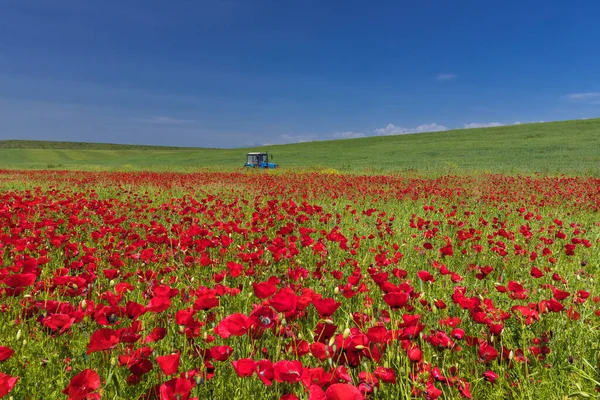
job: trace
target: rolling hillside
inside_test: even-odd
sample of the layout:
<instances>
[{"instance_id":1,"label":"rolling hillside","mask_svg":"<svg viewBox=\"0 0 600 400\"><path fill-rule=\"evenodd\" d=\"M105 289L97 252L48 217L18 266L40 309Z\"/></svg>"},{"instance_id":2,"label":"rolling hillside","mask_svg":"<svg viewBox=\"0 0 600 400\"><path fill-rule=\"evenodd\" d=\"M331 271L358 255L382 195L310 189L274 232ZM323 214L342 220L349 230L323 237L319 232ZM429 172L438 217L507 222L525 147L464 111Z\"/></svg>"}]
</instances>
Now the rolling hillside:
<instances>
[{"instance_id":1,"label":"rolling hillside","mask_svg":"<svg viewBox=\"0 0 600 400\"><path fill-rule=\"evenodd\" d=\"M312 169L332 168L340 171L373 173L417 171L425 173L495 172L513 173L582 174L600 175L600 119L582 120L506 126L491 128L458 130L417 134L303 143L241 149L214 149L83 143L20 141L16 140L0 141L0 168L11 169L121 169L190 170L206 168L237 170L243 166L246 152L267 150L275 156L273 160L285 169L307 168Z\"/></svg>"}]
</instances>

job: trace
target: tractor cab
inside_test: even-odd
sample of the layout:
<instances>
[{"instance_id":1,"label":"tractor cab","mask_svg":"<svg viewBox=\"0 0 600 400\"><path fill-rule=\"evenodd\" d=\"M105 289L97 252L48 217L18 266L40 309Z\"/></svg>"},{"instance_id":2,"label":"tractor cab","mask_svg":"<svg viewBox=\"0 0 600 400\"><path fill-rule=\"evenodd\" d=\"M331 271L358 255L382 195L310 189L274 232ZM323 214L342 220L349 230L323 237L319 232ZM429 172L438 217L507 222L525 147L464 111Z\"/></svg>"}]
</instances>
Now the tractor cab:
<instances>
[{"instance_id":1,"label":"tractor cab","mask_svg":"<svg viewBox=\"0 0 600 400\"><path fill-rule=\"evenodd\" d=\"M263 153L257 152L247 153L247 160L244 166L245 167L258 168L263 169L268 168L270 169L277 168L279 165L269 162L269 156L267 152ZM272 154L271 157L272 159Z\"/></svg>"}]
</instances>

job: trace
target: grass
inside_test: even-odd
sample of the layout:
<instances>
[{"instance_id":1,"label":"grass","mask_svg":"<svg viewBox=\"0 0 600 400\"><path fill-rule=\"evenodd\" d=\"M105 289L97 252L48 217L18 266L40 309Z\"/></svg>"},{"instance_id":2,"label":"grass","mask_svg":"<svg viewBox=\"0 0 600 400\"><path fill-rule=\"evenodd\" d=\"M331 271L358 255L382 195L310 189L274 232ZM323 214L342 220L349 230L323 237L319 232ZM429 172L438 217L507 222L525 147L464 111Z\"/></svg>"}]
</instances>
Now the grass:
<instances>
[{"instance_id":1,"label":"grass","mask_svg":"<svg viewBox=\"0 0 600 400\"><path fill-rule=\"evenodd\" d=\"M554 122L416 134L316 142L237 149L212 149L62 142L0 141L0 168L13 169L43 169L48 168L98 170L172 170L181 171L203 169L236 170L244 164L246 152L267 150L274 155L274 161L285 169L334 169L346 172L374 173L406 172L412 170L437 173L467 173L478 172L563 174L600 176L600 119L583 120Z\"/></svg>"}]
</instances>

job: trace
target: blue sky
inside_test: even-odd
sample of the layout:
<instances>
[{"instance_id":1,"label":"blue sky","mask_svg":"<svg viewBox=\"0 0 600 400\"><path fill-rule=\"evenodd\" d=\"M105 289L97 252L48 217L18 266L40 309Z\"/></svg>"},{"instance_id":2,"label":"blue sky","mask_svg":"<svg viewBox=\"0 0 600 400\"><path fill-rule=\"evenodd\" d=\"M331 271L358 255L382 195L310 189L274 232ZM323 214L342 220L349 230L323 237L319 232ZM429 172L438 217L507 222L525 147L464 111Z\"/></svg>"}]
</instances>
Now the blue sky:
<instances>
[{"instance_id":1,"label":"blue sky","mask_svg":"<svg viewBox=\"0 0 600 400\"><path fill-rule=\"evenodd\" d=\"M600 30L598 26L600 1L586 1L410 1L181 0L0 0L0 139L33 139L221 147L233 147L376 135L401 134L477 126L600 117Z\"/></svg>"}]
</instances>

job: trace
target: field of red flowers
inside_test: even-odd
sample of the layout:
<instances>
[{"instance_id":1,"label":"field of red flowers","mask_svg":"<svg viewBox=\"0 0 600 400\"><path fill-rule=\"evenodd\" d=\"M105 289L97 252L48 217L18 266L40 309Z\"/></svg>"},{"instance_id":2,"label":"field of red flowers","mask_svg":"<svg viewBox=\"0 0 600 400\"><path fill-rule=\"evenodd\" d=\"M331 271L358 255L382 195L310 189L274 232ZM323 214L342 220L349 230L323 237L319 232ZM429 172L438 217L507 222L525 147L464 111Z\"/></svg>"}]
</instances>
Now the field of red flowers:
<instances>
[{"instance_id":1,"label":"field of red flowers","mask_svg":"<svg viewBox=\"0 0 600 400\"><path fill-rule=\"evenodd\" d=\"M443 398L496 399L598 397L600 385L600 287L597 283L600 260L600 179L563 177L484 175L429 178L298 173L105 173L46 171L0 171L0 398L29 399L302 399L319 400Z\"/></svg>"}]
</instances>

